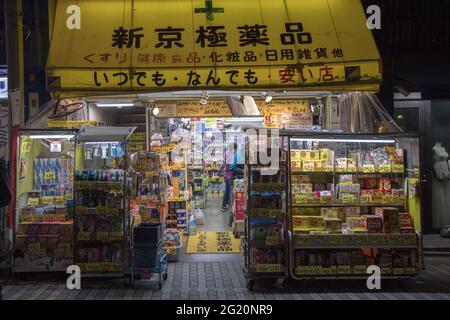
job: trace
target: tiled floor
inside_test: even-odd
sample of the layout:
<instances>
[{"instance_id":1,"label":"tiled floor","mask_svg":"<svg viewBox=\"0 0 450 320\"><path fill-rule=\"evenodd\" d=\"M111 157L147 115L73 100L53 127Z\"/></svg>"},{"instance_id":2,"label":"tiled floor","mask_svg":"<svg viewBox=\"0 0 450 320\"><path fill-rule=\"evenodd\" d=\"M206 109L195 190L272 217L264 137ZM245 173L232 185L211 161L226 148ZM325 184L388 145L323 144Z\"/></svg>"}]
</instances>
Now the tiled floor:
<instances>
[{"instance_id":1,"label":"tiled floor","mask_svg":"<svg viewBox=\"0 0 450 320\"><path fill-rule=\"evenodd\" d=\"M248 291L239 256L229 255L235 259L224 262L189 262L183 261L169 264L168 277L161 291L154 290L154 284L136 283L135 288L128 288L120 281L97 281L84 284L82 290L72 291L66 289L64 279L49 281L6 281L3 285L4 299L75 299L79 300L108 299L161 299L184 300L211 299L227 300L234 299L258 299L262 300L291 299L302 300L317 299L321 300L336 299L350 299L354 300L367 299L393 299L397 300L410 299L443 299L450 300L450 259L446 257L426 257L427 269L418 278L402 282L382 280L382 291L370 291L366 289L364 280L352 281L343 280L337 281L312 281L304 282L288 281L284 289L275 289L270 281L263 281L257 282L253 291Z\"/></svg>"}]
</instances>

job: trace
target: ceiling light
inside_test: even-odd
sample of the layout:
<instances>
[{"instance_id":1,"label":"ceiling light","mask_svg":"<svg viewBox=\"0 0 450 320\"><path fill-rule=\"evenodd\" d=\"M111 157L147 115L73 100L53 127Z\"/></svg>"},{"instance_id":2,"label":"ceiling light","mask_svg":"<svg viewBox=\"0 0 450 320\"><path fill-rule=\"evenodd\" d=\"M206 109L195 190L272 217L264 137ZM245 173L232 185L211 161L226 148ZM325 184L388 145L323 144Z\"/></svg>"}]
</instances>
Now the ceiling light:
<instances>
[{"instance_id":1,"label":"ceiling light","mask_svg":"<svg viewBox=\"0 0 450 320\"><path fill-rule=\"evenodd\" d=\"M160 109L157 107L156 107L152 109L152 112L153 116L158 116L160 112Z\"/></svg>"},{"instance_id":2,"label":"ceiling light","mask_svg":"<svg viewBox=\"0 0 450 320\"><path fill-rule=\"evenodd\" d=\"M134 103L96 103L96 106L99 107L119 107L117 108L126 107L133 107L134 105Z\"/></svg>"},{"instance_id":3,"label":"ceiling light","mask_svg":"<svg viewBox=\"0 0 450 320\"><path fill-rule=\"evenodd\" d=\"M243 122L257 122L264 121L264 117L245 117L243 118L235 118L227 119L226 122L231 123L238 122L236 123Z\"/></svg>"},{"instance_id":4,"label":"ceiling light","mask_svg":"<svg viewBox=\"0 0 450 320\"><path fill-rule=\"evenodd\" d=\"M74 138L75 135L71 134L67 134L69 135L30 135L29 138L32 139L66 139L70 139Z\"/></svg>"}]
</instances>

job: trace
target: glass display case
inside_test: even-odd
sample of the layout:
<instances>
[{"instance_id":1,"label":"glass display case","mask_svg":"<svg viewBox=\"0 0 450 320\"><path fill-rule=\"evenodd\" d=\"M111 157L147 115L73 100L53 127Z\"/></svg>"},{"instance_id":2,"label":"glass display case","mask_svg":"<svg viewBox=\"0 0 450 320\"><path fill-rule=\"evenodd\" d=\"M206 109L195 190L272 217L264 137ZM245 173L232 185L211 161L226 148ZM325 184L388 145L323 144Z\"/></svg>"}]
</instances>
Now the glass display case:
<instances>
[{"instance_id":1,"label":"glass display case","mask_svg":"<svg viewBox=\"0 0 450 320\"><path fill-rule=\"evenodd\" d=\"M71 130L21 130L18 140L18 154L16 166L16 198L13 234L14 235L13 272L42 272L65 271L68 266L73 264L73 190L74 164L76 153L75 131Z\"/></svg>"},{"instance_id":2,"label":"glass display case","mask_svg":"<svg viewBox=\"0 0 450 320\"><path fill-rule=\"evenodd\" d=\"M368 265L379 265L383 276L402 277L416 276L423 267L421 229L419 151L419 136L400 134L364 135L326 134L318 133L312 134L285 132L288 137L289 151L289 194L288 227L290 238L290 272L292 277L299 279L307 277L365 277Z\"/></svg>"}]
</instances>

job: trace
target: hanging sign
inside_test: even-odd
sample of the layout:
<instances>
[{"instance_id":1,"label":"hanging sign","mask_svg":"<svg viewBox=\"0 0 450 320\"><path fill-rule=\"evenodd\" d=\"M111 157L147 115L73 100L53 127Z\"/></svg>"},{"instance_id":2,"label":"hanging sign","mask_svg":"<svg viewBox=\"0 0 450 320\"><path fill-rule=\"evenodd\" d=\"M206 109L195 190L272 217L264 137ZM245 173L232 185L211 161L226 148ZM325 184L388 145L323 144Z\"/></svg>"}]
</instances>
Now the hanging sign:
<instances>
[{"instance_id":1,"label":"hanging sign","mask_svg":"<svg viewBox=\"0 0 450 320\"><path fill-rule=\"evenodd\" d=\"M75 2L80 11L75 13L67 8L73 7L73 1L58 0L55 12L53 32L48 61L48 86L51 91L59 91L73 96L86 95L86 91L101 92L121 92L229 88L235 89L280 88L327 90L338 87L356 90L370 89L377 90L381 79L379 54L371 33L367 27L365 13L359 0L316 0L313 5L306 1L283 0L263 1L196 0L190 1L171 0L159 1L116 0L108 1L107 11L102 0L82 0Z\"/></svg>"}]
</instances>

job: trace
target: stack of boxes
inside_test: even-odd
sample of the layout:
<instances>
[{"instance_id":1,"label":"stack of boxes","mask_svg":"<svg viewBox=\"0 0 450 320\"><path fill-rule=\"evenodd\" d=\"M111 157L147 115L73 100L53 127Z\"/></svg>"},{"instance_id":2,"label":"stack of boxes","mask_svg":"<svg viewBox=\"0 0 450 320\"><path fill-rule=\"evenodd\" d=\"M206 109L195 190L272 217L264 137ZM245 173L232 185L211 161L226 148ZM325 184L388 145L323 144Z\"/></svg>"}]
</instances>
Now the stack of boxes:
<instances>
[{"instance_id":1,"label":"stack of boxes","mask_svg":"<svg viewBox=\"0 0 450 320\"><path fill-rule=\"evenodd\" d=\"M292 149L291 152L291 170L299 172L321 172L334 171L334 151L329 149L311 150L306 150Z\"/></svg>"}]
</instances>

